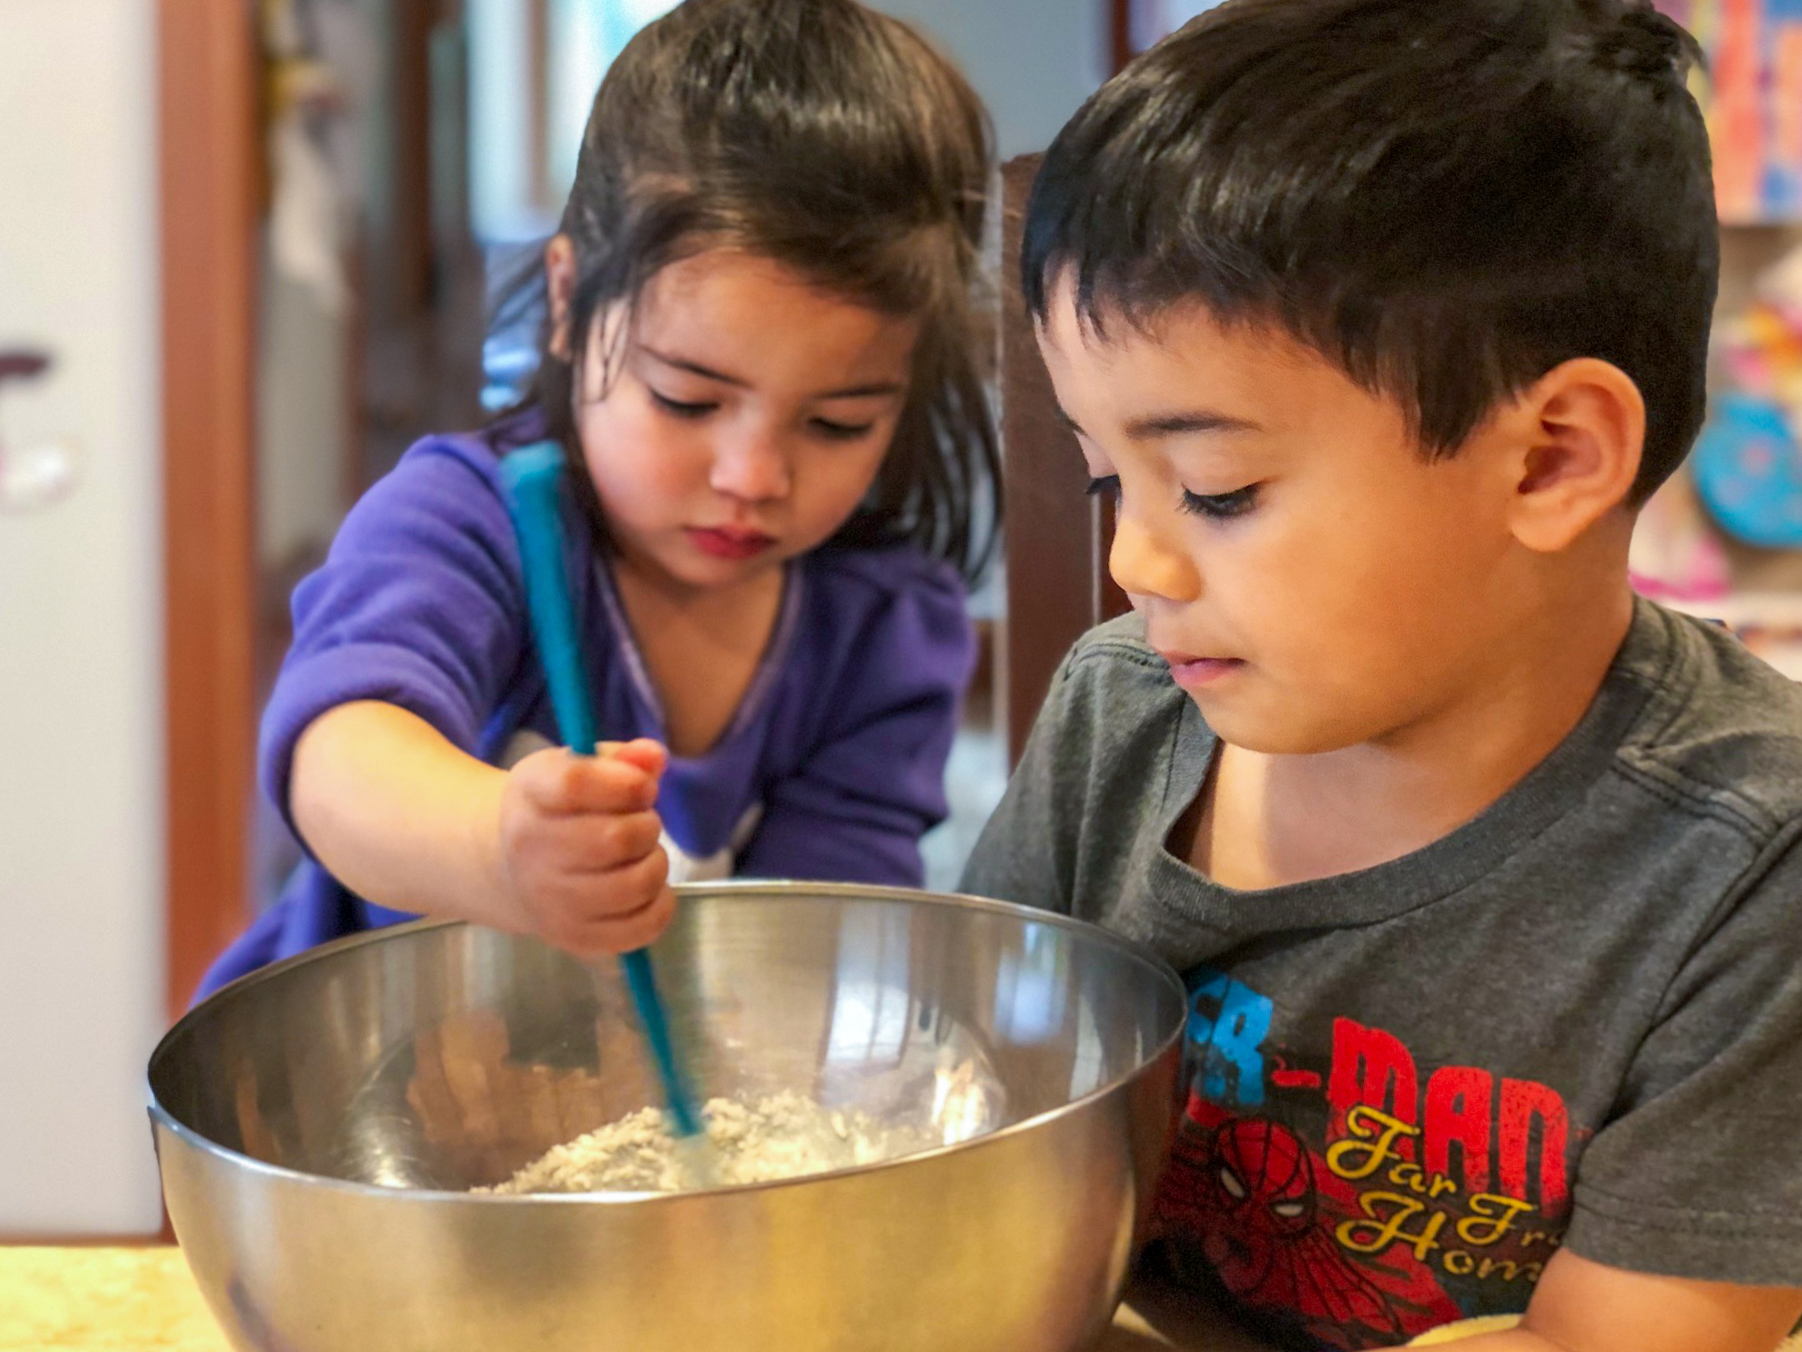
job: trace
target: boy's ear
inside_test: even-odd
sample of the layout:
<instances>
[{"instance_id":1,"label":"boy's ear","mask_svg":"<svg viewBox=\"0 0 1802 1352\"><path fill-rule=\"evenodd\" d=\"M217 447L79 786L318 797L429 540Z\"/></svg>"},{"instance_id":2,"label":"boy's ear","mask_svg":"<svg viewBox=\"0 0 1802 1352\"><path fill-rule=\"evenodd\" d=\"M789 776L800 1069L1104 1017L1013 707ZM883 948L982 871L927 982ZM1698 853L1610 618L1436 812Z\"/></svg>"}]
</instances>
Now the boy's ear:
<instances>
[{"instance_id":1,"label":"boy's ear","mask_svg":"<svg viewBox=\"0 0 1802 1352\"><path fill-rule=\"evenodd\" d=\"M1537 552L1552 553L1568 547L1590 527L1626 502L1639 472L1647 419L1643 397L1633 380L1612 363L1580 357L1555 367L1520 396L1504 417L1511 433L1514 498L1509 510L1511 532L1520 543Z\"/></svg>"},{"instance_id":2,"label":"boy's ear","mask_svg":"<svg viewBox=\"0 0 1802 1352\"><path fill-rule=\"evenodd\" d=\"M545 267L551 323L550 355L564 362L570 361L569 323L571 303L576 283L576 261L573 243L566 234L558 234L549 241L545 249Z\"/></svg>"}]
</instances>

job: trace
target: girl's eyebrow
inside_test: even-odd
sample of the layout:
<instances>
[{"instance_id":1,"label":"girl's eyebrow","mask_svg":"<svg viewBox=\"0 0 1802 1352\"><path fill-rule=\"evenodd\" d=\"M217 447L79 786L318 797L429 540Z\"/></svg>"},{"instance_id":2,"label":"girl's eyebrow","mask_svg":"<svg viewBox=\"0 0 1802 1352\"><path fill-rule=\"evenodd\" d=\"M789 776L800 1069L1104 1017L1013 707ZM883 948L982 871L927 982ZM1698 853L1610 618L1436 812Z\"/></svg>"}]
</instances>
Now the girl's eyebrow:
<instances>
[{"instance_id":1,"label":"girl's eyebrow","mask_svg":"<svg viewBox=\"0 0 1802 1352\"><path fill-rule=\"evenodd\" d=\"M824 400L894 396L903 393L905 387L902 382L888 381L843 388L819 393L814 398Z\"/></svg>"},{"instance_id":2,"label":"girl's eyebrow","mask_svg":"<svg viewBox=\"0 0 1802 1352\"><path fill-rule=\"evenodd\" d=\"M641 343L638 349L660 364L738 388L749 388L749 382L691 361L660 352ZM904 383L897 381L880 381L822 392L811 397L821 400L897 396L904 391Z\"/></svg>"},{"instance_id":3,"label":"girl's eyebrow","mask_svg":"<svg viewBox=\"0 0 1802 1352\"><path fill-rule=\"evenodd\" d=\"M666 354L640 343L637 348L660 364L739 388L748 388L749 382L691 361Z\"/></svg>"}]
</instances>

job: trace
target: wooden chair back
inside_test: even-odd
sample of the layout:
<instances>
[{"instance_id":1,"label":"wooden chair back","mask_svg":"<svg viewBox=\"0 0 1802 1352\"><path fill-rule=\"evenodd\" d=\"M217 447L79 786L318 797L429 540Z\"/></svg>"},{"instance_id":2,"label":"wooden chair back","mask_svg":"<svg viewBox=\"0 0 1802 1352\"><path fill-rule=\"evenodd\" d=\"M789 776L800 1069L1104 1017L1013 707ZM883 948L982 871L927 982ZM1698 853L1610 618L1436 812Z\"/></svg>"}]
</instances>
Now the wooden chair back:
<instances>
[{"instance_id":1,"label":"wooden chair back","mask_svg":"<svg viewBox=\"0 0 1802 1352\"><path fill-rule=\"evenodd\" d=\"M1021 292L1019 268L1025 206L1042 156L1028 154L1003 165L999 346L1003 495L1006 518L1006 606L1000 678L1010 767L1016 762L1057 667L1072 644L1086 630L1131 608L1106 571L1113 526L1111 505L1085 494L1088 480L1075 438L1060 413Z\"/></svg>"}]
</instances>

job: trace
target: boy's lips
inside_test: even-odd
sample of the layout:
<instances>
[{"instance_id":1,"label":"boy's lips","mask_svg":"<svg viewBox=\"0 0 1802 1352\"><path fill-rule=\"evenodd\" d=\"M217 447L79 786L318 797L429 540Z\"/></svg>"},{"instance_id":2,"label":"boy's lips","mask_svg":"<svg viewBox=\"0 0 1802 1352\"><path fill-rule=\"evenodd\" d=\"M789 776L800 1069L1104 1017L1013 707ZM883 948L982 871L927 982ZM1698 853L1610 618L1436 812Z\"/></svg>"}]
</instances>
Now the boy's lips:
<instances>
[{"instance_id":1,"label":"boy's lips","mask_svg":"<svg viewBox=\"0 0 1802 1352\"><path fill-rule=\"evenodd\" d=\"M1243 659L1210 657L1181 652L1158 650L1169 665L1173 680L1181 687L1192 690L1210 686L1243 667Z\"/></svg>"},{"instance_id":2,"label":"boy's lips","mask_svg":"<svg viewBox=\"0 0 1802 1352\"><path fill-rule=\"evenodd\" d=\"M777 544L776 538L758 531L729 527L698 528L693 527L685 529L690 541L702 552L716 558L738 560L751 558Z\"/></svg>"}]
</instances>

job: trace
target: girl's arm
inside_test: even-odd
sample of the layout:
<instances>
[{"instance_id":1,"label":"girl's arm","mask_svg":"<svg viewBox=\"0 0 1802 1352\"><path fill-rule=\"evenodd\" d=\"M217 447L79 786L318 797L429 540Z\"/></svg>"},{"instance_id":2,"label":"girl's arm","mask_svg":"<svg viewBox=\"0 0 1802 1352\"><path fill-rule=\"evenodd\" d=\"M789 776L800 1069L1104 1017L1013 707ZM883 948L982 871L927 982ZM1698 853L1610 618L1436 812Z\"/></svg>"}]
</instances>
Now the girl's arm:
<instances>
[{"instance_id":1,"label":"girl's arm","mask_svg":"<svg viewBox=\"0 0 1802 1352\"><path fill-rule=\"evenodd\" d=\"M1473 1352L1773 1352L1802 1317L1802 1292L1782 1288L1745 1286L1640 1274L1605 1266L1564 1249L1548 1263L1520 1328L1455 1343L1456 1348Z\"/></svg>"},{"instance_id":2,"label":"girl's arm","mask_svg":"<svg viewBox=\"0 0 1802 1352\"><path fill-rule=\"evenodd\" d=\"M510 771L497 770L460 751L422 718L393 705L367 700L336 706L310 723L295 747L289 801L294 821L307 844L328 870L359 896L393 909L451 917L541 937L581 956L624 951L648 944L669 922L674 906L654 805L665 753L653 742L604 747L602 756L578 757L558 748L528 757Z\"/></svg>"}]
</instances>

